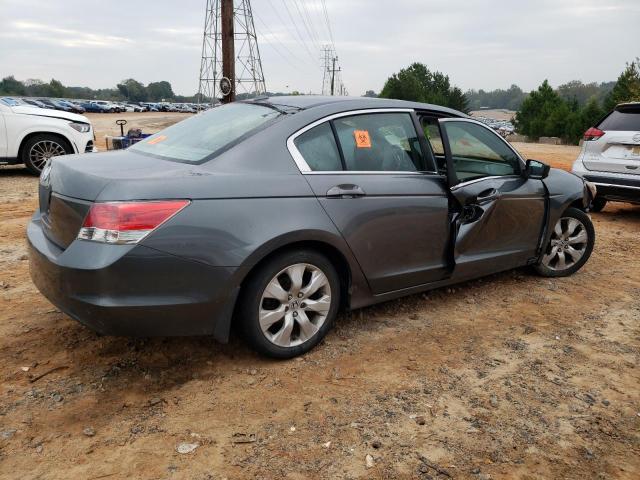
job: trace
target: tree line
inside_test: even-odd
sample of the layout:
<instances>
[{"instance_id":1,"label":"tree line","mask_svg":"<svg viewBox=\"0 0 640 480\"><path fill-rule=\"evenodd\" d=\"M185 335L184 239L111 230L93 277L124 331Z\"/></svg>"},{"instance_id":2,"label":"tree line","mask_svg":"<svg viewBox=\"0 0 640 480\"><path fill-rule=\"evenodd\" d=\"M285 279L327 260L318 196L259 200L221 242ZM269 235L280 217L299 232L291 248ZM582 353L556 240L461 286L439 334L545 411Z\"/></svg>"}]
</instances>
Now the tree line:
<instances>
[{"instance_id":1,"label":"tree line","mask_svg":"<svg viewBox=\"0 0 640 480\"><path fill-rule=\"evenodd\" d=\"M585 131L590 127L595 126L602 117L620 103L632 101L640 101L640 58L628 64L616 81L612 83L611 88L604 94L595 92L586 101L575 95L567 96L563 89L554 90L546 80L535 90L526 97L516 115L516 128L518 132L534 139L544 136L550 136L559 137L570 143L578 143Z\"/></svg>"},{"instance_id":2,"label":"tree line","mask_svg":"<svg viewBox=\"0 0 640 480\"><path fill-rule=\"evenodd\" d=\"M13 76L8 76L0 80L0 95L9 96L44 97L86 99L140 102L158 102L163 100L173 102L198 102L198 95L188 96L181 96L174 93L170 82L166 81L151 82L146 85L134 79L126 79L117 84L115 88L95 89L87 87L80 87L66 86L56 79L51 79L48 83L38 79L30 79L23 81L18 80ZM201 101L207 101L204 97Z\"/></svg>"},{"instance_id":3,"label":"tree line","mask_svg":"<svg viewBox=\"0 0 640 480\"><path fill-rule=\"evenodd\" d=\"M640 58L628 64L616 81L610 82L585 84L577 80L569 82L553 89L546 80L534 92L526 93L517 85L513 85L507 90L498 89L490 92L470 90L464 94L459 88L452 85L449 77L443 73L430 71L428 67L421 63L415 63L389 77L379 95L380 97L422 102L445 106L468 113L481 107L510 109L517 111L515 120L517 132L536 140L542 136L560 137L569 143L578 143L584 132L619 103L630 101L640 101ZM375 96L374 91L367 91L366 96Z\"/></svg>"}]
</instances>

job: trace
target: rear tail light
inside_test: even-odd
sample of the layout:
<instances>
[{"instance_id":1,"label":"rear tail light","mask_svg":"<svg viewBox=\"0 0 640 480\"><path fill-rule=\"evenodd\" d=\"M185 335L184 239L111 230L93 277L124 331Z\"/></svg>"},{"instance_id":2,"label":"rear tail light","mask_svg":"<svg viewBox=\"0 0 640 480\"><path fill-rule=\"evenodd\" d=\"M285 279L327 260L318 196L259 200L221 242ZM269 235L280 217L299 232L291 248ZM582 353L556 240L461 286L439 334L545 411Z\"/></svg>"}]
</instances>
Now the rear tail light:
<instances>
[{"instance_id":1,"label":"rear tail light","mask_svg":"<svg viewBox=\"0 0 640 480\"><path fill-rule=\"evenodd\" d=\"M77 238L80 239L112 244L136 244L155 229L175 215L189 204L189 200L169 200L163 201L115 202L97 203L93 204L83 223Z\"/></svg>"},{"instance_id":2,"label":"rear tail light","mask_svg":"<svg viewBox=\"0 0 640 480\"><path fill-rule=\"evenodd\" d=\"M587 141L596 140L603 136L605 132L597 128L593 127L590 127L584 134L584 140Z\"/></svg>"}]
</instances>

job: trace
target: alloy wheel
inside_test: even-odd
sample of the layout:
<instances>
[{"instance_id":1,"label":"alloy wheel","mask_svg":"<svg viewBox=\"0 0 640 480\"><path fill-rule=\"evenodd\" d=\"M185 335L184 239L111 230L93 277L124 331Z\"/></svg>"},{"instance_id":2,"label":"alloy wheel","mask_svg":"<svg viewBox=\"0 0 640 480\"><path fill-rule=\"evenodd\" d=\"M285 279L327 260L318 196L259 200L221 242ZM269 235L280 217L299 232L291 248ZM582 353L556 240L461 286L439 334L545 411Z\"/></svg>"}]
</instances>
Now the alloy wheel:
<instances>
[{"instance_id":1,"label":"alloy wheel","mask_svg":"<svg viewBox=\"0 0 640 480\"><path fill-rule=\"evenodd\" d=\"M576 218L570 217L562 217L556 224L546 253L542 259L542 264L552 270L557 271L567 270L572 267L581 260L587 250L588 240L588 233L584 224Z\"/></svg>"},{"instance_id":2,"label":"alloy wheel","mask_svg":"<svg viewBox=\"0 0 640 480\"><path fill-rule=\"evenodd\" d=\"M315 336L327 319L330 310L332 298L329 280L323 271L314 265L303 263L298 263L285 268L272 278L265 288L261 298L258 315L261 331L271 343L281 347L294 347L304 343Z\"/></svg>"},{"instance_id":3,"label":"alloy wheel","mask_svg":"<svg viewBox=\"0 0 640 480\"><path fill-rule=\"evenodd\" d=\"M48 140L43 140L34 144L29 151L29 157L32 165L37 169L41 171L44 166L49 159L55 156L65 155L66 151L62 145L54 141Z\"/></svg>"}]
</instances>

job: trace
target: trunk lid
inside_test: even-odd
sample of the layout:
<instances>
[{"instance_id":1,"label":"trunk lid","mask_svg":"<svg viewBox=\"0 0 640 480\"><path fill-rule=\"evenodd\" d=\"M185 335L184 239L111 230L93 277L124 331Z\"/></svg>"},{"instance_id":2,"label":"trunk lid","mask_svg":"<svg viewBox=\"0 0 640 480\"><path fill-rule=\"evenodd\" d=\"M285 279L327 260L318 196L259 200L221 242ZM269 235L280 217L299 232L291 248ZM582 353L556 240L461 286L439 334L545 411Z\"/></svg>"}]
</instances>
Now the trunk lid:
<instances>
[{"instance_id":1,"label":"trunk lid","mask_svg":"<svg viewBox=\"0 0 640 480\"><path fill-rule=\"evenodd\" d=\"M634 131L608 131L598 140L589 142L585 142L585 153L583 163L588 170L616 173L633 174L640 174L640 132Z\"/></svg>"},{"instance_id":2,"label":"trunk lid","mask_svg":"<svg viewBox=\"0 0 640 480\"><path fill-rule=\"evenodd\" d=\"M53 242L64 249L75 239L93 202L175 199L201 199L290 197L300 197L312 195L309 185L292 163L285 162L286 170L278 169L266 162L251 163L242 161L252 153L229 150L213 161L198 165L160 159L128 150L56 157L42 172L39 188L40 208L45 234Z\"/></svg>"},{"instance_id":3,"label":"trunk lid","mask_svg":"<svg viewBox=\"0 0 640 480\"><path fill-rule=\"evenodd\" d=\"M616 173L640 175L640 103L627 103L619 105L598 124L597 128L605 133L598 140L585 141L583 163L588 170Z\"/></svg>"}]
</instances>

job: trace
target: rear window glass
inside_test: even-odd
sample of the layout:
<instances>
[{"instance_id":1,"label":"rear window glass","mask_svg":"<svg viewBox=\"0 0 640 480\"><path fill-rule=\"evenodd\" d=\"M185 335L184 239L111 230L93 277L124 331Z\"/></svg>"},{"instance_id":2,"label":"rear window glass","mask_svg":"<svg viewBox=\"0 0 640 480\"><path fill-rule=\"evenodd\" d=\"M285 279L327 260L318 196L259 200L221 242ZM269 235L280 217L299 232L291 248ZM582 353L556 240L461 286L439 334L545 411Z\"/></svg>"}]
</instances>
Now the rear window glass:
<instances>
[{"instance_id":1,"label":"rear window glass","mask_svg":"<svg viewBox=\"0 0 640 480\"><path fill-rule=\"evenodd\" d=\"M150 154L157 157L165 159L191 163L197 163L205 160L238 140L242 137L250 134L263 125L281 115L278 111L264 106L240 103L234 103L215 108L169 127L134 145L130 149L136 152Z\"/></svg>"},{"instance_id":2,"label":"rear window glass","mask_svg":"<svg viewBox=\"0 0 640 480\"><path fill-rule=\"evenodd\" d=\"M598 128L604 131L640 131L640 108L639 110L624 112L618 111L614 111L601 122Z\"/></svg>"},{"instance_id":3,"label":"rear window glass","mask_svg":"<svg viewBox=\"0 0 640 480\"><path fill-rule=\"evenodd\" d=\"M295 145L312 171L338 171L342 170L342 164L331 127L329 123L325 123L315 127L299 136L295 141Z\"/></svg>"}]
</instances>

